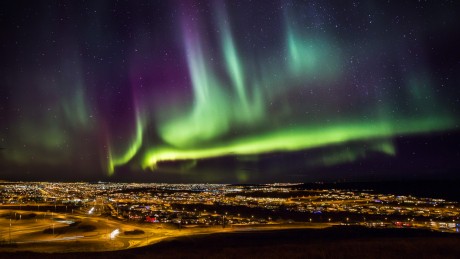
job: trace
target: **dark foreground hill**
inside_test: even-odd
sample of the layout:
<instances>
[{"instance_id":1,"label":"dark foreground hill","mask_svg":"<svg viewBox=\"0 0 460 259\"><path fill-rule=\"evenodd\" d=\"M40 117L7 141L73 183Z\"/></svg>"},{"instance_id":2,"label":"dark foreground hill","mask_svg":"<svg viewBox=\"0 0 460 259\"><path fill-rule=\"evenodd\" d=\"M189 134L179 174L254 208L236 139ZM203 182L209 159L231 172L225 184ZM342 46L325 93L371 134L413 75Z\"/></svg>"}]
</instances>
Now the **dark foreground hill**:
<instances>
[{"instance_id":1,"label":"dark foreground hill","mask_svg":"<svg viewBox=\"0 0 460 259\"><path fill-rule=\"evenodd\" d=\"M18 253L0 253L0 257L45 258L120 258L128 259L137 258L459 258L460 252L460 235L452 233L442 233L410 229L369 229L357 227L338 227L322 230L310 229L267 231L251 231L183 237L166 241L150 246L128 250L98 253L41 254L24 252Z\"/></svg>"}]
</instances>

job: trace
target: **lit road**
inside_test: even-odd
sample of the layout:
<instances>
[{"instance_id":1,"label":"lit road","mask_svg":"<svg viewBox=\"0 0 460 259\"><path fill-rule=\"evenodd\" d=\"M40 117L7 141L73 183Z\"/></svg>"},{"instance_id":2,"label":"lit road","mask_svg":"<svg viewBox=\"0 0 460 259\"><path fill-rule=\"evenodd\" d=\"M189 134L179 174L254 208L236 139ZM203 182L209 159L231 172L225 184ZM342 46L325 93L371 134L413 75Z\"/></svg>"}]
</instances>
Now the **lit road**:
<instances>
[{"instance_id":1,"label":"lit road","mask_svg":"<svg viewBox=\"0 0 460 259\"><path fill-rule=\"evenodd\" d=\"M295 224L285 225L269 224L261 226L251 225L236 225L223 228L221 226L174 229L162 224L142 224L122 222L105 217L85 214L66 214L38 212L33 212L36 216L32 218L26 219L32 212L1 210L0 215L0 242L12 242L18 245L14 247L0 247L0 251L21 251L25 250L39 252L51 252L100 251L118 250L146 246L156 243L168 238L183 236L207 234L222 232L243 231L276 230L290 228L325 228L331 224ZM8 215L14 215L15 212L24 216L20 219L12 220L8 219ZM141 234L128 234L134 230L142 230ZM80 222L77 224L69 225L73 222ZM46 242L46 246L41 245Z\"/></svg>"}]
</instances>

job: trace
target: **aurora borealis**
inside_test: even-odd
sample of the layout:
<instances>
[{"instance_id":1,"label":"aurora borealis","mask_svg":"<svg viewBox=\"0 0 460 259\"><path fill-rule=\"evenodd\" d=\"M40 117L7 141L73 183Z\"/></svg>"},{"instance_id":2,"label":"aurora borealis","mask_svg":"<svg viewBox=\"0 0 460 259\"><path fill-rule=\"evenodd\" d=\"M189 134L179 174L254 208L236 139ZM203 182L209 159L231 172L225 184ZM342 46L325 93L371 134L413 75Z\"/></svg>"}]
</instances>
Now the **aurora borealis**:
<instances>
[{"instance_id":1,"label":"aurora borealis","mask_svg":"<svg viewBox=\"0 0 460 259\"><path fill-rule=\"evenodd\" d=\"M263 181L267 179L283 179L284 171L293 171L304 179L320 179L323 174L342 177L341 165L361 165L357 168L365 173L371 169L361 164L371 163L377 155L377 163L387 163L383 168L403 174L400 162L414 137L434 148L419 154L418 146L406 154L415 154L414 171L424 167L429 175L459 168L453 163L460 154L450 154L444 161L437 155L445 143L457 140L453 138L441 143L435 142L459 131L459 47L457 4L451 1L402 3L390 1L155 1L6 1L1 3L2 45L0 100L0 148L0 167L5 177L49 175L64 179L135 179L141 175L144 179L222 181Z\"/></svg>"}]
</instances>

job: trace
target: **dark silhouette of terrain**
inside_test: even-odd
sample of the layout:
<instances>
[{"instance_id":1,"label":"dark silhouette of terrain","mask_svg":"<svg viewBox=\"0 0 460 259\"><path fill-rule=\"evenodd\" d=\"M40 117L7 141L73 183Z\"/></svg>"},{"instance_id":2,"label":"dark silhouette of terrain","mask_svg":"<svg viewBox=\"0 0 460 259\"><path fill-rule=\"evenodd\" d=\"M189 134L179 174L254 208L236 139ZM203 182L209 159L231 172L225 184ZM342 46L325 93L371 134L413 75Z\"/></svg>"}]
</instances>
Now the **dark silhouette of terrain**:
<instances>
[{"instance_id":1,"label":"dark silhouette of terrain","mask_svg":"<svg viewBox=\"0 0 460 259\"><path fill-rule=\"evenodd\" d=\"M43 254L23 252L19 253L8 253L0 254L1 257L34 257L43 258L52 256L54 258L457 258L460 253L460 235L453 233L443 233L411 229L370 229L358 227L334 227L334 228L318 230L314 229L305 229L291 230L242 232L183 237L165 241L151 246L119 251L91 253L86 252L63 254Z\"/></svg>"}]
</instances>

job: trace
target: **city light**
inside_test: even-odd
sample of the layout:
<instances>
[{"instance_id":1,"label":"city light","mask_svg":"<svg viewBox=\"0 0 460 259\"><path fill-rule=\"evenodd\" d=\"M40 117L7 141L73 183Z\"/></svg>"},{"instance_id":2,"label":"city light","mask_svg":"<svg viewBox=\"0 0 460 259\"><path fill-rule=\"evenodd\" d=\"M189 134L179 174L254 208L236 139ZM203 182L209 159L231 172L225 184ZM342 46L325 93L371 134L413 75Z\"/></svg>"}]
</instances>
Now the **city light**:
<instances>
[{"instance_id":1,"label":"city light","mask_svg":"<svg viewBox=\"0 0 460 259\"><path fill-rule=\"evenodd\" d=\"M110 233L110 239L112 240L120 233L119 229L116 229Z\"/></svg>"},{"instance_id":2,"label":"city light","mask_svg":"<svg viewBox=\"0 0 460 259\"><path fill-rule=\"evenodd\" d=\"M0 240L7 240L11 242L44 242L74 240L77 235L80 242L104 241L112 240L113 249L125 246L116 242L118 236L124 240L136 240L136 246L147 245L146 241L138 242L148 237L161 236L158 240L176 235L187 233L210 233L214 232L255 229L319 228L357 226L369 228L402 229L406 228L419 229L429 229L433 231L456 233L460 223L460 207L458 201L387 193L383 194L372 190L358 190L317 188L313 189L305 188L300 184L259 184L255 185L201 184L133 183L65 183L32 182L28 183L7 183L0 186L0 209L4 210L5 217L0 217L0 226L5 226L6 231L0 231Z\"/></svg>"}]
</instances>

